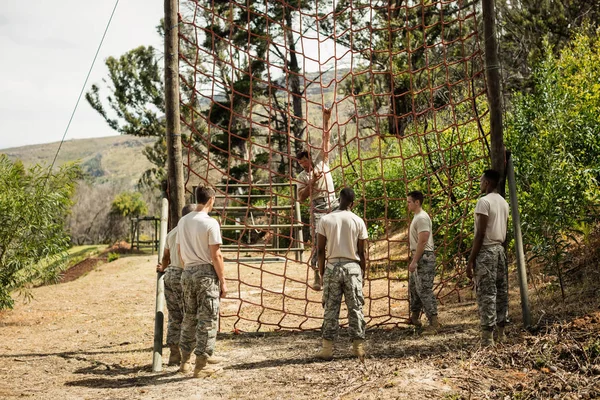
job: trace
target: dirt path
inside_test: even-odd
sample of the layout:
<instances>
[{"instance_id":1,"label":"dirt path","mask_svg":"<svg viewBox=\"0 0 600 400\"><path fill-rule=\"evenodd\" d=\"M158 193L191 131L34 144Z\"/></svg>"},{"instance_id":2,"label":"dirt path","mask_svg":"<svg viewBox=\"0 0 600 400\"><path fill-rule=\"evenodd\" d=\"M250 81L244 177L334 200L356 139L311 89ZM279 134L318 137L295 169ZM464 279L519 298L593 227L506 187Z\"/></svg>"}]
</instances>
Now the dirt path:
<instances>
[{"instance_id":1,"label":"dirt path","mask_svg":"<svg viewBox=\"0 0 600 400\"><path fill-rule=\"evenodd\" d=\"M526 382L543 373L536 371L523 372L520 365L511 365L491 352L477 350L475 306L472 302L441 306L441 320L446 322L443 334L432 337L419 337L411 328L375 329L368 331L368 357L364 365L350 356L348 337L343 333L338 343L335 361L319 362L311 357L319 343L318 333L269 332L237 335L225 332L218 337L217 352L228 359L222 374L208 379L195 380L177 373L177 367L165 367L162 373L151 373L155 279L153 256L126 257L104 265L75 281L34 289L35 300L28 304L19 303L13 311L0 313L0 398L79 399L229 399L284 398L288 399L325 398L403 399L444 398L501 398L512 391L518 382ZM520 340L518 328L514 327L510 332L515 340Z\"/></svg>"}]
</instances>

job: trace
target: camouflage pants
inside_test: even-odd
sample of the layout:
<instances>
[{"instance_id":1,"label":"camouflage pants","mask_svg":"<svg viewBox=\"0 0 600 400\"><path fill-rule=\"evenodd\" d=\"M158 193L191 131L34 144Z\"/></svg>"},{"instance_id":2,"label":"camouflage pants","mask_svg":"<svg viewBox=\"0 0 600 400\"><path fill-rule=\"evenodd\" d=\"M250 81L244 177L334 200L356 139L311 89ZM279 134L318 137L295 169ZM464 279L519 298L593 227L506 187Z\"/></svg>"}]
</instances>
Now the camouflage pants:
<instances>
[{"instance_id":1,"label":"camouflage pants","mask_svg":"<svg viewBox=\"0 0 600 400\"><path fill-rule=\"evenodd\" d=\"M316 270L318 261L317 240L317 227L322 217L332 211L338 208L339 204L338 200L336 199L330 204L324 199L317 199L311 202L310 217L310 231L312 246L310 260L310 266Z\"/></svg>"},{"instance_id":2,"label":"camouflage pants","mask_svg":"<svg viewBox=\"0 0 600 400\"><path fill-rule=\"evenodd\" d=\"M337 336L339 329L339 319L342 297L343 294L348 311L348 315L350 335L353 339L365 339L365 328L366 324L364 319L363 310L364 300L362 288L363 283L362 272L360 266L357 262L337 262L327 264L324 274L324 289L323 293L324 319L322 327L322 338L329 340L334 340Z\"/></svg>"},{"instance_id":3,"label":"camouflage pants","mask_svg":"<svg viewBox=\"0 0 600 400\"><path fill-rule=\"evenodd\" d=\"M181 328L180 348L185 352L191 353L196 342L194 354L200 357L208 357L212 356L215 348L218 325L220 287L217 276L212 265L204 264L205 265L186 266L183 272L181 280L183 291L184 316Z\"/></svg>"},{"instance_id":4,"label":"camouflage pants","mask_svg":"<svg viewBox=\"0 0 600 400\"><path fill-rule=\"evenodd\" d=\"M499 325L503 325L507 322L508 306L508 293L507 270L506 257L504 248L500 245L487 246L482 248L477 256L474 268L474 274L476 286L477 299L481 326L485 328L490 328Z\"/></svg>"},{"instance_id":5,"label":"camouflage pants","mask_svg":"<svg viewBox=\"0 0 600 400\"><path fill-rule=\"evenodd\" d=\"M181 326L184 314L183 309L183 295L181 282L182 268L170 266L166 269L164 277L165 297L168 313L167 345L178 345L180 340Z\"/></svg>"},{"instance_id":6,"label":"camouflage pants","mask_svg":"<svg viewBox=\"0 0 600 400\"><path fill-rule=\"evenodd\" d=\"M437 315L437 301L433 292L433 288L436 262L435 255L432 251L426 251L418 262L415 272L410 273L409 280L409 290L410 312L419 313L424 310L428 319Z\"/></svg>"}]
</instances>

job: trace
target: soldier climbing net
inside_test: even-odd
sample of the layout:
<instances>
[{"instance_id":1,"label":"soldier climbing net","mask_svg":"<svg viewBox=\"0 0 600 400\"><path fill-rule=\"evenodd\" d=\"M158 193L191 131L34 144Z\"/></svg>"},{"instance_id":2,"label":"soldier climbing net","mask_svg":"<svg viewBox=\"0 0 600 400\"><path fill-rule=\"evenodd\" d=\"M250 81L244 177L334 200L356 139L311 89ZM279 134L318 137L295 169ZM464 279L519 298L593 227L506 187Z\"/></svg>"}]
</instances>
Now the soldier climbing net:
<instances>
[{"instance_id":1,"label":"soldier climbing net","mask_svg":"<svg viewBox=\"0 0 600 400\"><path fill-rule=\"evenodd\" d=\"M222 224L226 257L237 262L225 265L231 293L221 309L221 330L313 329L320 327L322 315L321 293L311 289L312 273L307 263L312 245L307 226L310 222L308 205L297 203L297 150L306 149L314 156L322 145L322 107L333 107L329 160L337 191L347 185L355 189L357 199L354 211L365 220L369 229L368 273L365 285L365 316L370 326L405 323L408 315L408 229L407 192L420 189L425 195L425 208L433 218L437 263L435 292L441 302L460 300L466 256L471 242L473 204L478 194L478 178L489 161L488 128L483 61L478 32L480 12L479 1L389 0L315 0L214 1L184 0L180 1L180 99L187 192L200 183L217 188L218 199L215 214Z\"/></svg>"}]
</instances>

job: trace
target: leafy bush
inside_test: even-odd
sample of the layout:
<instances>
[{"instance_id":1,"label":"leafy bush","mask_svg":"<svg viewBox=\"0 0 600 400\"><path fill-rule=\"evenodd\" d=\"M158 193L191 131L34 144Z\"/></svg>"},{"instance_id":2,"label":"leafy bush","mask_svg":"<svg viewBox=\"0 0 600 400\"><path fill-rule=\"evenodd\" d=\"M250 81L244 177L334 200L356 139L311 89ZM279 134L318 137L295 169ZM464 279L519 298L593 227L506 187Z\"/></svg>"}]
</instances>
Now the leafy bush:
<instances>
[{"instance_id":1,"label":"leafy bush","mask_svg":"<svg viewBox=\"0 0 600 400\"><path fill-rule=\"evenodd\" d=\"M507 120L507 142L513 153L520 194L524 240L533 256L545 266L546 272L558 277L563 289L563 269L569 262L568 250L577 238L573 235L582 223L598 217L594 207L600 199L598 180L600 173L600 73L600 42L597 36L577 34L569 46L564 49L558 58L552 58L550 48L546 59L536 68L534 90L529 94L515 94L514 99L514 109Z\"/></svg>"},{"instance_id":2,"label":"leafy bush","mask_svg":"<svg viewBox=\"0 0 600 400\"><path fill-rule=\"evenodd\" d=\"M13 163L4 155L0 155L0 233L0 309L13 308L14 302L11 293L22 288L24 295L30 295L26 288L29 283L43 283L55 279L64 267L70 240L64 228L65 220L72 202L71 197L74 191L75 182L80 174L79 166L72 164L65 165L57 171L49 173L48 169L36 166L27 171L20 162Z\"/></svg>"},{"instance_id":3,"label":"leafy bush","mask_svg":"<svg viewBox=\"0 0 600 400\"><path fill-rule=\"evenodd\" d=\"M120 254L118 253L113 252L109 252L107 258L107 260L109 263L116 260L120 258Z\"/></svg>"}]
</instances>

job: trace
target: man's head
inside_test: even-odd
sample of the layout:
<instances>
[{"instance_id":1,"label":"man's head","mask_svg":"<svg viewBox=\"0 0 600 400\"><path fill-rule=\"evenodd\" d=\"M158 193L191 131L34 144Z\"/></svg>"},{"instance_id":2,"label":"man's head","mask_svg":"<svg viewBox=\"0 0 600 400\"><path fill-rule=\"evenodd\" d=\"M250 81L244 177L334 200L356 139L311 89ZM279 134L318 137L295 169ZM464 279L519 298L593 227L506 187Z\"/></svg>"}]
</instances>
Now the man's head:
<instances>
[{"instance_id":1,"label":"man's head","mask_svg":"<svg viewBox=\"0 0 600 400\"><path fill-rule=\"evenodd\" d=\"M309 171L312 165L310 158L309 152L306 150L301 150L303 151L299 151L296 155L298 162L302 167L305 171Z\"/></svg>"},{"instance_id":2,"label":"man's head","mask_svg":"<svg viewBox=\"0 0 600 400\"><path fill-rule=\"evenodd\" d=\"M420 210L422 206L424 198L423 192L419 191L410 191L412 192L408 193L407 200L409 210L414 213Z\"/></svg>"},{"instance_id":3,"label":"man's head","mask_svg":"<svg viewBox=\"0 0 600 400\"><path fill-rule=\"evenodd\" d=\"M207 212L211 211L214 203L215 197L215 193L214 189L208 187L202 186L198 186L195 191L195 195L196 201L198 208L204 208Z\"/></svg>"},{"instance_id":4,"label":"man's head","mask_svg":"<svg viewBox=\"0 0 600 400\"><path fill-rule=\"evenodd\" d=\"M500 180L500 174L496 171L492 169L489 169L484 171L484 172L480 179L480 188L482 193L490 193L496 189Z\"/></svg>"},{"instance_id":5,"label":"man's head","mask_svg":"<svg viewBox=\"0 0 600 400\"><path fill-rule=\"evenodd\" d=\"M186 204L182 209L182 217L192 212L197 208L197 204Z\"/></svg>"},{"instance_id":6,"label":"man's head","mask_svg":"<svg viewBox=\"0 0 600 400\"><path fill-rule=\"evenodd\" d=\"M352 208L354 204L355 197L355 193L352 189L348 187L344 187L340 192L340 204L339 208L343 210L348 210Z\"/></svg>"}]
</instances>

